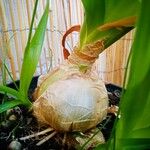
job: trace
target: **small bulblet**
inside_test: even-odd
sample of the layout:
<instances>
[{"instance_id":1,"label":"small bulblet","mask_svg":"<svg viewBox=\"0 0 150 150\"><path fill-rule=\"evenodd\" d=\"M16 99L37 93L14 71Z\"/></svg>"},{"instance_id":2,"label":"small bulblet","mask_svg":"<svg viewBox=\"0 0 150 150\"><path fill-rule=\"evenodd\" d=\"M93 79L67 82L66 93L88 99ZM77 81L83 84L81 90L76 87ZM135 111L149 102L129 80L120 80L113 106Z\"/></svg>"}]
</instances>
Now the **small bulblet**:
<instances>
[{"instance_id":1,"label":"small bulblet","mask_svg":"<svg viewBox=\"0 0 150 150\"><path fill-rule=\"evenodd\" d=\"M70 75L65 78L59 80L48 86L48 87L38 99L34 102L33 107L35 115L39 120L43 122L48 124L56 130L59 131L63 132L80 131L85 131L90 128L94 127L105 118L107 114L108 102L107 91L106 91L104 83L100 79L96 78L92 78L84 76L79 73L76 74L72 75Z\"/></svg>"}]
</instances>

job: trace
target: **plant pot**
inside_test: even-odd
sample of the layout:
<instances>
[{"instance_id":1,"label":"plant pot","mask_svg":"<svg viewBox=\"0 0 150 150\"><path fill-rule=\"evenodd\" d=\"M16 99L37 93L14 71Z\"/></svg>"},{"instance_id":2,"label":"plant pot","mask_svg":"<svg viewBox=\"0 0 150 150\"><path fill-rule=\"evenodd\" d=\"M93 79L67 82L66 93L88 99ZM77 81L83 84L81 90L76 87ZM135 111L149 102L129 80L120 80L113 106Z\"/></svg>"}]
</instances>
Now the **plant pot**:
<instances>
[{"instance_id":1,"label":"plant pot","mask_svg":"<svg viewBox=\"0 0 150 150\"><path fill-rule=\"evenodd\" d=\"M27 149L37 149L41 150L45 149L62 149L63 146L65 150L66 149L76 149L72 146L68 146L68 144L61 143L64 136L64 134L60 133L58 134L53 138L46 142L40 146L36 146L36 143L42 138L47 135L41 136L39 136L35 138L31 138L23 141L18 138L23 137L29 135L34 132L35 133L36 133L43 130L47 128L47 126L45 126L39 125L36 119L32 114L32 111L28 111L27 109L22 106L20 106L10 110L0 115L3 120L1 120L0 129L0 141L1 149L5 150L6 149ZM106 88L108 92L109 102L109 106L114 105L118 106L120 99L121 92L122 88L113 84L106 84ZM101 129L102 132L106 141L107 141L110 136L114 122L116 117L114 114L108 113L107 118L97 125L98 128L100 128L106 123L106 119L108 121L104 128ZM37 85L37 83L38 77L34 77L31 83L29 90L29 98L32 99L32 94ZM13 83L9 83L8 86L15 89L15 87ZM3 96L3 95L1 93L0 98L1 101ZM16 84L19 85L19 81L16 81ZM109 122L108 120L109 117ZM71 138L70 141L72 140ZM12 147L14 146L15 148Z\"/></svg>"}]
</instances>

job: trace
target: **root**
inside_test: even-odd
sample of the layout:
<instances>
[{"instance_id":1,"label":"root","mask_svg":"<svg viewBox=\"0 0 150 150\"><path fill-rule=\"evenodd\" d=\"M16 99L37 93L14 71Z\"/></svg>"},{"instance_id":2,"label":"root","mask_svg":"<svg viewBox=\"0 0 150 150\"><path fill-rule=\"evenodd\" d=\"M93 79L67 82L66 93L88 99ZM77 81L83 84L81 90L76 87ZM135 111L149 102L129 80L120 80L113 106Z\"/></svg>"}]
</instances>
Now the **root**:
<instances>
[{"instance_id":1,"label":"root","mask_svg":"<svg viewBox=\"0 0 150 150\"><path fill-rule=\"evenodd\" d=\"M47 136L36 144L36 146L40 146L41 145L47 141L54 136L57 132L55 131L53 132L49 135Z\"/></svg>"},{"instance_id":2,"label":"root","mask_svg":"<svg viewBox=\"0 0 150 150\"><path fill-rule=\"evenodd\" d=\"M42 135L49 132L54 131L54 129L52 128L48 128L40 132L32 134L31 135L19 138L21 140L26 140L31 138L36 137L40 135Z\"/></svg>"},{"instance_id":3,"label":"root","mask_svg":"<svg viewBox=\"0 0 150 150\"><path fill-rule=\"evenodd\" d=\"M67 133L65 133L62 141L62 145L64 146L67 140Z\"/></svg>"}]
</instances>

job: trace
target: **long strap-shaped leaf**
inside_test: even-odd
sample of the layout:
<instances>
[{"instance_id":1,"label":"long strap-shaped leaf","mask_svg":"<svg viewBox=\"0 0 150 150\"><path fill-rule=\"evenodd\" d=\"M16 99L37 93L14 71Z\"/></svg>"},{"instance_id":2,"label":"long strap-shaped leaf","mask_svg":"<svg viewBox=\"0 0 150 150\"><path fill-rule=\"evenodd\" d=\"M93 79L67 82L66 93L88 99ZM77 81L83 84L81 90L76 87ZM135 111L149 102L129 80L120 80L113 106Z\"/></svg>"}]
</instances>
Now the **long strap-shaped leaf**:
<instances>
[{"instance_id":1,"label":"long strap-shaped leaf","mask_svg":"<svg viewBox=\"0 0 150 150\"><path fill-rule=\"evenodd\" d=\"M21 72L20 83L20 91L22 95L27 96L27 93L31 80L36 69L37 64L41 53L42 46L44 39L45 31L47 23L48 18L49 6L49 0L47 0L47 3L46 8L42 17L37 28L33 37L31 41L27 47L26 47L24 55L23 63Z\"/></svg>"},{"instance_id":2,"label":"long strap-shaped leaf","mask_svg":"<svg viewBox=\"0 0 150 150\"><path fill-rule=\"evenodd\" d=\"M128 27L132 27L135 25L135 21L139 8L140 4L139 0L132 0L132 2L129 0L121 0L117 1L113 0L82 0L83 5L85 10L85 14L84 21L83 25L81 29L80 40L80 50L85 45L96 41L100 39L104 39L105 37L108 41L109 40L105 46L105 48L107 47L119 38L125 34L129 31Z\"/></svg>"},{"instance_id":3,"label":"long strap-shaped leaf","mask_svg":"<svg viewBox=\"0 0 150 150\"><path fill-rule=\"evenodd\" d=\"M19 98L19 100L14 99L16 100L12 99L14 100L10 100L1 105L0 106L0 113L4 112L5 111L18 105L22 104L22 100L21 102Z\"/></svg>"},{"instance_id":4,"label":"long strap-shaped leaf","mask_svg":"<svg viewBox=\"0 0 150 150\"><path fill-rule=\"evenodd\" d=\"M0 86L0 91L1 93L5 93L8 95L10 95L16 99L14 99L10 101L8 101L1 105L0 106L0 112L6 111L6 110L16 106L20 104L22 104L28 107L31 106L31 103L29 99L27 94L29 86L36 68L41 52L43 42L44 38L45 31L48 17L49 7L49 0L47 0L47 3L46 8L38 26L32 39L31 38L32 32L32 28L37 5L38 0L36 0L34 11L31 24L31 27L28 39L27 45L25 51L22 68L21 73L20 81L20 85L19 92L15 90L5 86Z\"/></svg>"},{"instance_id":5,"label":"long strap-shaped leaf","mask_svg":"<svg viewBox=\"0 0 150 150\"><path fill-rule=\"evenodd\" d=\"M14 89L11 88L6 86L1 86L0 84L0 93L6 94L5 93L15 98L20 99L20 93Z\"/></svg>"},{"instance_id":6,"label":"long strap-shaped leaf","mask_svg":"<svg viewBox=\"0 0 150 150\"><path fill-rule=\"evenodd\" d=\"M131 65L129 74L129 78L127 86L127 89L123 97L121 105L121 111L123 114L122 119L120 119L119 124L126 130L123 130L119 133L119 131L118 130L118 134L120 134L123 136L128 137L137 137L147 138L146 134L142 136L141 129L150 128L150 117L149 113L150 103L150 85L149 87L150 79L150 33L149 35L150 29L150 19L148 15L149 14L150 6L150 1L144 0L142 0L141 10L138 23L137 26L137 32L136 32L131 55ZM146 130L149 134L148 138L150 138L150 130ZM131 113L126 113L128 112L133 112Z\"/></svg>"},{"instance_id":7,"label":"long strap-shaped leaf","mask_svg":"<svg viewBox=\"0 0 150 150\"><path fill-rule=\"evenodd\" d=\"M115 129L109 142L108 149L118 149L116 150L123 149L134 149L138 150L145 149L149 149L150 147L150 116L149 112L150 106L150 89L149 85L150 81L150 33L149 35L150 29L150 19L148 15L149 15L150 5L150 1L144 0L142 0L141 8L139 18L137 25L137 29L134 40L133 46L131 52L131 56L129 73L126 90L123 95L121 100L120 109L120 113L121 117L116 123Z\"/></svg>"}]
</instances>

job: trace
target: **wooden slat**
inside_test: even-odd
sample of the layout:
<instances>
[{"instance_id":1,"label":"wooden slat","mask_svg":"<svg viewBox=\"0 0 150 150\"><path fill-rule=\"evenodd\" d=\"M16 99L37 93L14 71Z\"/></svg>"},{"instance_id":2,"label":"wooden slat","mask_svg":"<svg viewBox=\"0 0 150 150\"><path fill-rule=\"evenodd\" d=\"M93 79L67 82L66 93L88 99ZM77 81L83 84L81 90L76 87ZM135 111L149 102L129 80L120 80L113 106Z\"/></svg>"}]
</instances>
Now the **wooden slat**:
<instances>
[{"instance_id":1,"label":"wooden slat","mask_svg":"<svg viewBox=\"0 0 150 150\"><path fill-rule=\"evenodd\" d=\"M28 19L28 23L30 27L31 19L31 15L30 8L31 2L28 0L26 0L27 11ZM30 3L29 4L29 2L30 2Z\"/></svg>"},{"instance_id":2,"label":"wooden slat","mask_svg":"<svg viewBox=\"0 0 150 150\"><path fill-rule=\"evenodd\" d=\"M72 16L71 9L72 1L68 1L68 9L69 7L68 13L69 17L68 18L69 22L68 20L69 24L69 29L72 25ZM70 34L71 44L71 48L73 48L73 44L72 33Z\"/></svg>"},{"instance_id":3,"label":"wooden slat","mask_svg":"<svg viewBox=\"0 0 150 150\"><path fill-rule=\"evenodd\" d=\"M109 47L106 51L106 69L105 76L105 80L109 82L112 82L113 78L112 77L113 63L113 59L112 58L113 54L113 50L112 50L114 46L114 44L111 48Z\"/></svg>"},{"instance_id":4,"label":"wooden slat","mask_svg":"<svg viewBox=\"0 0 150 150\"><path fill-rule=\"evenodd\" d=\"M53 61L52 61L52 68L55 60L55 56L54 55L55 48L54 48L54 41L55 39L54 39L54 20L53 20L53 15L54 15L54 13L53 10L51 10L50 14L49 14L49 20L50 20L50 29L52 31L50 35L50 43L51 43L51 49L50 50L51 50L51 53L53 58L54 57ZM51 6L52 6L52 2L51 2ZM52 8L51 9L52 9Z\"/></svg>"},{"instance_id":5,"label":"wooden slat","mask_svg":"<svg viewBox=\"0 0 150 150\"><path fill-rule=\"evenodd\" d=\"M127 60L129 53L131 45L132 39L132 32L129 33L119 40L114 44L107 49L106 52L106 69L105 80L112 83L117 84L121 86L122 86L124 77L124 75L126 67Z\"/></svg>"},{"instance_id":6,"label":"wooden slat","mask_svg":"<svg viewBox=\"0 0 150 150\"><path fill-rule=\"evenodd\" d=\"M116 45L115 54L114 58L115 56L114 68L113 78L113 82L119 85L122 84L122 68L123 70L122 66L123 62L122 63L124 52L124 45L122 44L124 44L123 40L119 40Z\"/></svg>"},{"instance_id":7,"label":"wooden slat","mask_svg":"<svg viewBox=\"0 0 150 150\"><path fill-rule=\"evenodd\" d=\"M18 27L22 30L25 28L24 23L23 25L22 17L24 16L21 15L22 13L21 14L22 10L21 1L17 1L17 5L18 17L19 26L21 27ZM27 38L25 32L26 31L21 31L21 41L22 49L22 53L24 53L24 51L26 44L26 40Z\"/></svg>"},{"instance_id":8,"label":"wooden slat","mask_svg":"<svg viewBox=\"0 0 150 150\"><path fill-rule=\"evenodd\" d=\"M61 5L60 0L56 0L55 2L56 10L57 25L57 30L61 30L62 28L61 22L60 19L60 7L61 7L60 3ZM62 52L61 48L62 50L61 43L61 39L59 34L61 34L57 32L57 43L58 41L57 47L58 49L55 53L58 58L57 57L58 63L59 65L61 62L60 57L62 57ZM59 50L61 51L58 51Z\"/></svg>"},{"instance_id":9,"label":"wooden slat","mask_svg":"<svg viewBox=\"0 0 150 150\"><path fill-rule=\"evenodd\" d=\"M78 0L74 1L76 2L76 6L77 10L76 9L77 13L77 20L79 24L81 24L80 20L81 21L79 10L80 10L79 3L79 1Z\"/></svg>"},{"instance_id":10,"label":"wooden slat","mask_svg":"<svg viewBox=\"0 0 150 150\"><path fill-rule=\"evenodd\" d=\"M48 61L52 61L50 60L51 58L51 52L48 50L52 49L50 47L50 38L48 33L50 32L48 31L46 31L46 36L47 44L47 48L49 49L45 50L45 47L44 50L46 62L46 66L47 70L47 73L49 69L48 62ZM42 1L42 5L44 9L45 4L44 6L44 1ZM50 27L49 23L47 26L47 29L51 29L48 27ZM46 56L46 51L48 53L48 59Z\"/></svg>"},{"instance_id":11,"label":"wooden slat","mask_svg":"<svg viewBox=\"0 0 150 150\"><path fill-rule=\"evenodd\" d=\"M68 27L67 26L67 19L65 11L65 5L64 0L60 1L62 2L63 13L63 17L65 24L65 29L66 31Z\"/></svg>"},{"instance_id":12,"label":"wooden slat","mask_svg":"<svg viewBox=\"0 0 150 150\"><path fill-rule=\"evenodd\" d=\"M18 68L20 70L18 70L20 74L21 70L21 59L20 55L21 51L19 50L19 46L17 32L14 32L16 28L15 21L16 21L16 17L14 17L14 14L12 6L12 1L9 1L8 5L9 3L10 12L11 20L12 28L14 36L13 38L14 38L15 45L15 49L17 57L17 62Z\"/></svg>"},{"instance_id":13,"label":"wooden slat","mask_svg":"<svg viewBox=\"0 0 150 150\"><path fill-rule=\"evenodd\" d=\"M3 35L4 37L3 36L4 40L5 43L3 44L7 45L7 53L11 68L12 74L13 79L16 80L17 79L16 74L16 70L15 66L14 57L13 58L11 47L9 41L8 43L9 39L9 33L7 32ZM7 31L8 27L7 29L7 22L6 18L5 11L3 3L4 2L0 0L0 15L2 27L2 31ZM4 48L3 50L5 51Z\"/></svg>"}]
</instances>

